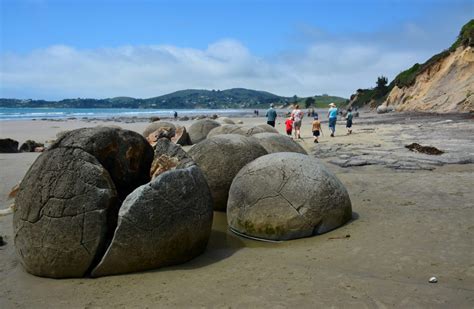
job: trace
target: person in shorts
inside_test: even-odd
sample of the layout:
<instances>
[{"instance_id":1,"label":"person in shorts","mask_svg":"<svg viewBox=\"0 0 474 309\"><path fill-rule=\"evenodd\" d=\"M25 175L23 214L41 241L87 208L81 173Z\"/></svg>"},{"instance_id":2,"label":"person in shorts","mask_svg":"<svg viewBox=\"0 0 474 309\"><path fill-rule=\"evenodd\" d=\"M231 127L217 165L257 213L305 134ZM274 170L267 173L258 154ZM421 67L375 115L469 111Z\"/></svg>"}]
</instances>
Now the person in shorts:
<instances>
[{"instance_id":1,"label":"person in shorts","mask_svg":"<svg viewBox=\"0 0 474 309\"><path fill-rule=\"evenodd\" d=\"M314 139L314 143L318 143L320 141L318 141L320 134L321 133L322 133L321 123L320 122L317 115L316 115L312 123L312 131Z\"/></svg>"},{"instance_id":2,"label":"person in shorts","mask_svg":"<svg viewBox=\"0 0 474 309\"><path fill-rule=\"evenodd\" d=\"M331 133L330 137L334 137L337 119L338 110L335 104L334 103L330 103L329 105L330 107L328 111L329 124L329 128Z\"/></svg>"},{"instance_id":3,"label":"person in shorts","mask_svg":"<svg viewBox=\"0 0 474 309\"><path fill-rule=\"evenodd\" d=\"M301 139L301 135L300 133L302 121L304 114L300 109L298 104L296 104L295 107L296 108L292 111L291 116L293 118L294 122L293 121L293 126L295 130L295 139Z\"/></svg>"}]
</instances>

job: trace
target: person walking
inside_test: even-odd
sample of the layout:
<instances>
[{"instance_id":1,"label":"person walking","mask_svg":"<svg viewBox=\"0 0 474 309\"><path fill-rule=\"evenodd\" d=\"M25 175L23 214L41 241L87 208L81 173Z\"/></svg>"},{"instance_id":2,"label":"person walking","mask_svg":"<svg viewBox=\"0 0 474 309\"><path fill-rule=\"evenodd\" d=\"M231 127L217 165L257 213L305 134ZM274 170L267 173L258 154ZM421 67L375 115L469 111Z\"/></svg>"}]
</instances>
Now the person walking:
<instances>
[{"instance_id":1,"label":"person walking","mask_svg":"<svg viewBox=\"0 0 474 309\"><path fill-rule=\"evenodd\" d=\"M328 111L329 125L329 129L331 132L331 137L334 137L336 124L337 118L338 110L335 104L334 103L330 103L329 105L330 107Z\"/></svg>"},{"instance_id":2,"label":"person walking","mask_svg":"<svg viewBox=\"0 0 474 309\"><path fill-rule=\"evenodd\" d=\"M276 110L274 108L274 104L272 103L266 113L267 120L267 124L273 127L275 127L275 123L277 116Z\"/></svg>"},{"instance_id":3,"label":"person walking","mask_svg":"<svg viewBox=\"0 0 474 309\"><path fill-rule=\"evenodd\" d=\"M298 104L296 104L295 107L296 108L292 111L291 116L293 118L294 122L293 121L293 126L295 130L295 139L301 139L301 128L302 120L304 116L304 114L300 109Z\"/></svg>"},{"instance_id":4,"label":"person walking","mask_svg":"<svg viewBox=\"0 0 474 309\"><path fill-rule=\"evenodd\" d=\"M348 131L347 133L348 135L352 133L352 126L353 122L352 121L353 117L352 110L350 107L346 116L346 127Z\"/></svg>"}]
</instances>

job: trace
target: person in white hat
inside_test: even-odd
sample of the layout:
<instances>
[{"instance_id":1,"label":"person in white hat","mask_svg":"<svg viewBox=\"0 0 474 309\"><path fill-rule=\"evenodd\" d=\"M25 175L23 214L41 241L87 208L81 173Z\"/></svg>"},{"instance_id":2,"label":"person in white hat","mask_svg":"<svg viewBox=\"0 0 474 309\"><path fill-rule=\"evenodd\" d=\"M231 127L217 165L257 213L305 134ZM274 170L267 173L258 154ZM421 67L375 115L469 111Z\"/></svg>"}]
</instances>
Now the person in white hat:
<instances>
[{"instance_id":1,"label":"person in white hat","mask_svg":"<svg viewBox=\"0 0 474 309\"><path fill-rule=\"evenodd\" d=\"M335 104L334 103L330 103L329 105L330 107L328 111L329 124L329 128L331 132L331 137L334 137L338 110Z\"/></svg>"},{"instance_id":2,"label":"person in white hat","mask_svg":"<svg viewBox=\"0 0 474 309\"><path fill-rule=\"evenodd\" d=\"M277 116L276 110L274 108L274 103L270 104L270 109L267 110L266 114L267 120L267 124L273 127L275 127L275 123Z\"/></svg>"}]
</instances>

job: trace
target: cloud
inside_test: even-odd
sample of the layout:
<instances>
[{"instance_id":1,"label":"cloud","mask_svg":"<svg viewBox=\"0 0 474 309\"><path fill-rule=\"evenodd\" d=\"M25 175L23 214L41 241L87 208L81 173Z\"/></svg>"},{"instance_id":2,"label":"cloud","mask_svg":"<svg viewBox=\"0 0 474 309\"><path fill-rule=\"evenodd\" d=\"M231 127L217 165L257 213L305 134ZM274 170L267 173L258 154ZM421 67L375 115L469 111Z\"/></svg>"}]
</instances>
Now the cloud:
<instances>
[{"instance_id":1,"label":"cloud","mask_svg":"<svg viewBox=\"0 0 474 309\"><path fill-rule=\"evenodd\" d=\"M306 96L325 93L347 97L357 89L374 86L378 76L385 75L391 80L401 71L408 68L417 62L422 62L441 50L437 46L414 44L424 38L433 36L437 29L445 26L441 25L431 30L418 24L405 24L399 31L346 36L329 34L319 29L305 28L303 34L310 34L298 50L277 51L272 55L264 57L255 55L238 40L224 39L213 43L204 49L189 48L167 45L127 46L96 49L78 49L72 46L58 45L32 51L26 54L4 53L0 54L0 97L51 99L86 97L100 98L122 96L146 98L160 95L183 89L224 89L238 87L263 90L286 96ZM444 38L443 47L447 48L456 38Z\"/></svg>"}]
</instances>

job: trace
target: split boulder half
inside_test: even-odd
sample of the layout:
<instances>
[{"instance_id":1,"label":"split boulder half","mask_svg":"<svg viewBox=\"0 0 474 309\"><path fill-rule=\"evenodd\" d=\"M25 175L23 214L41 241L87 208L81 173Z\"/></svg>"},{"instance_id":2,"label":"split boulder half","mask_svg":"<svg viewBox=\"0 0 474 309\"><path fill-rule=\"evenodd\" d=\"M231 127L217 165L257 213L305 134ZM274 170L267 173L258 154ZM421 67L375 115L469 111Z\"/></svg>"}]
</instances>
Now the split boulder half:
<instances>
[{"instance_id":1,"label":"split boulder half","mask_svg":"<svg viewBox=\"0 0 474 309\"><path fill-rule=\"evenodd\" d=\"M211 196L201 171L190 163L182 169L164 172L149 183L151 161L153 157L153 150L143 137L135 132L110 128L88 128L68 132L49 150L41 154L28 171L21 183L15 204L17 208L14 214L14 229L15 245L21 261L27 271L35 275L55 278L80 277L88 274L94 269L94 276L121 273L180 263L194 257L202 251L209 237L212 220ZM111 272L108 267L118 257L127 266L120 267L116 265ZM137 246L144 243L143 238L157 241L156 245ZM153 250L160 250L160 259ZM143 259L137 262L138 255ZM125 200L120 208L123 196ZM190 226L196 229L191 231Z\"/></svg>"},{"instance_id":2,"label":"split boulder half","mask_svg":"<svg viewBox=\"0 0 474 309\"><path fill-rule=\"evenodd\" d=\"M230 186L234 178L242 167L259 157L267 154L266 150L260 145L256 139L234 134L227 134L225 135L217 135L207 139L196 145L191 148L188 153L196 163L202 170L207 180L212 196L215 210L225 211L227 203L228 194Z\"/></svg>"},{"instance_id":3,"label":"split boulder half","mask_svg":"<svg viewBox=\"0 0 474 309\"><path fill-rule=\"evenodd\" d=\"M336 228L348 222L352 216L351 202L347 191L343 185L318 159L297 153L275 153L258 158L242 168L233 181L230 189L227 210L228 223L231 229L239 233L253 237L271 240L287 240L321 234Z\"/></svg>"}]
</instances>

